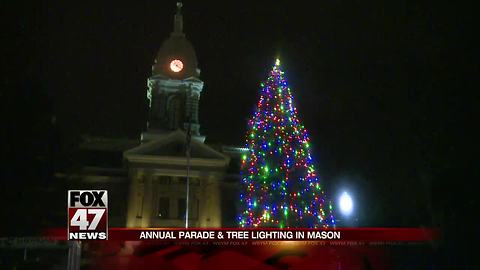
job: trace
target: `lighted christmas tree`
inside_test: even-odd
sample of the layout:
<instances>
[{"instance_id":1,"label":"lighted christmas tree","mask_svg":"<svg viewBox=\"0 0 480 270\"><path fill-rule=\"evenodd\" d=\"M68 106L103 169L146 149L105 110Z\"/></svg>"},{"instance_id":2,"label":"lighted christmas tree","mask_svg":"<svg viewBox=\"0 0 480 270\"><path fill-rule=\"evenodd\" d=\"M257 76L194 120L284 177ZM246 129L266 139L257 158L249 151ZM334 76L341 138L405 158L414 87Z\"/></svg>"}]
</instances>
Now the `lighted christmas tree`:
<instances>
[{"instance_id":1,"label":"lighted christmas tree","mask_svg":"<svg viewBox=\"0 0 480 270\"><path fill-rule=\"evenodd\" d=\"M262 89L255 113L249 122L246 143L248 151L242 158L241 172L242 178L242 185L240 197L241 209L238 219L240 227L270 227L289 228L293 227L316 228L326 228L335 225L331 204L327 199L318 177L311 154L310 140L306 130L299 120L291 91L280 68L280 62L278 58L266 82L261 84Z\"/></svg>"}]
</instances>

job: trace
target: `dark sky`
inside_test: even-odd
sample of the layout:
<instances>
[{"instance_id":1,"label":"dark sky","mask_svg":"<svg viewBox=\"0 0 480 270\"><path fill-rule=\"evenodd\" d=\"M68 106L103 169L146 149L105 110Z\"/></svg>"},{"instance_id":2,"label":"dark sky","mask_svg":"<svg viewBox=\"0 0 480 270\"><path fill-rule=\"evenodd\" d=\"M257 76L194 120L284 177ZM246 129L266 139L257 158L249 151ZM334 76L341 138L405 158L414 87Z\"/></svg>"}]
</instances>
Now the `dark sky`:
<instances>
[{"instance_id":1,"label":"dark sky","mask_svg":"<svg viewBox=\"0 0 480 270\"><path fill-rule=\"evenodd\" d=\"M207 141L241 145L246 128L246 120L251 114L258 97L260 80L264 80L276 56L280 58L293 92L301 118L310 134L321 173L325 178L349 185L371 186L371 192L406 191L426 175L457 161L459 143L467 136L460 124L469 110L460 95L467 83L459 78L473 51L468 33L474 26L458 22L449 16L457 13L456 7L433 7L422 2L408 3L393 1L316 1L315 7L305 1L274 1L262 3L234 1L222 4L202 1L184 1L184 28L188 38L195 46L205 86L200 105L201 132L207 136ZM3 115L10 131L7 140L29 141L42 126L42 115L55 114L60 140L65 141L79 134L138 137L146 121L146 84L157 49L172 30L175 1L153 1L139 4L115 2L31 2L2 3L4 29L2 50L4 70L2 77Z\"/></svg>"}]
</instances>

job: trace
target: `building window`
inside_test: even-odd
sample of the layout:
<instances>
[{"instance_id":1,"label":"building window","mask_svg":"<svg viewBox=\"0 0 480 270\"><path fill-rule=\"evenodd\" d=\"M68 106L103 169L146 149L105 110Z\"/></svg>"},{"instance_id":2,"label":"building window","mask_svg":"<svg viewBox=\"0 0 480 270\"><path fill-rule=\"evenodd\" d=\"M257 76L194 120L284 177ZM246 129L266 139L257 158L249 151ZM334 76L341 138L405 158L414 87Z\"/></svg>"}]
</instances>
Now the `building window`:
<instances>
[{"instance_id":1,"label":"building window","mask_svg":"<svg viewBox=\"0 0 480 270\"><path fill-rule=\"evenodd\" d=\"M161 197L159 198L158 209L158 217L162 219L167 219L169 218L169 214L170 202L169 198L165 197Z\"/></svg>"},{"instance_id":2,"label":"building window","mask_svg":"<svg viewBox=\"0 0 480 270\"><path fill-rule=\"evenodd\" d=\"M191 177L189 180L190 185L199 185L199 179L194 177ZM182 177L178 179L178 183L181 185L186 185L187 181L187 178L183 177Z\"/></svg>"},{"instance_id":3,"label":"building window","mask_svg":"<svg viewBox=\"0 0 480 270\"><path fill-rule=\"evenodd\" d=\"M167 176L162 176L158 178L158 183L161 185L169 185L171 182L171 177Z\"/></svg>"},{"instance_id":4,"label":"building window","mask_svg":"<svg viewBox=\"0 0 480 270\"><path fill-rule=\"evenodd\" d=\"M199 200L197 199L193 199L192 201L191 199L190 211L189 216L190 214L190 219L192 219L197 220L198 218Z\"/></svg>"},{"instance_id":5,"label":"building window","mask_svg":"<svg viewBox=\"0 0 480 270\"><path fill-rule=\"evenodd\" d=\"M170 129L176 129L180 127L181 125L182 120L183 116L182 103L182 97L178 95L174 95L174 96L169 97L169 102L168 106L169 114L169 125Z\"/></svg>"},{"instance_id":6,"label":"building window","mask_svg":"<svg viewBox=\"0 0 480 270\"><path fill-rule=\"evenodd\" d=\"M142 192L138 192L137 195L137 218L141 218L142 217L143 209L143 205L144 201L143 194Z\"/></svg>"},{"instance_id":7,"label":"building window","mask_svg":"<svg viewBox=\"0 0 480 270\"><path fill-rule=\"evenodd\" d=\"M190 199L189 216L189 220L194 220L198 219L198 212L199 200L197 199ZM186 198L180 198L182 199L178 199L178 207L177 218L180 219L185 219L186 215Z\"/></svg>"},{"instance_id":8,"label":"building window","mask_svg":"<svg viewBox=\"0 0 480 270\"><path fill-rule=\"evenodd\" d=\"M138 218L142 218L143 213L144 195L144 184L145 180L143 177L139 177L141 178L138 178L138 189L136 199L136 217Z\"/></svg>"},{"instance_id":9,"label":"building window","mask_svg":"<svg viewBox=\"0 0 480 270\"><path fill-rule=\"evenodd\" d=\"M180 219L185 219L186 211L186 199L184 198L180 199L178 199L178 207L177 218Z\"/></svg>"}]
</instances>

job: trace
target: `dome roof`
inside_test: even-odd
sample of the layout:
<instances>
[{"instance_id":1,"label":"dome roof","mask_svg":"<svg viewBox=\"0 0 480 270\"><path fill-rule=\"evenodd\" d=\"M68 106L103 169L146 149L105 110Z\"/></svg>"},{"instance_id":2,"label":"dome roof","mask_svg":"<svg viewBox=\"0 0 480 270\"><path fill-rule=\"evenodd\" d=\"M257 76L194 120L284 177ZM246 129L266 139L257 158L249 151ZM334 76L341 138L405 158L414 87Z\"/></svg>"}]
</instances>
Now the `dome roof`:
<instances>
[{"instance_id":1,"label":"dome roof","mask_svg":"<svg viewBox=\"0 0 480 270\"><path fill-rule=\"evenodd\" d=\"M191 77L199 77L199 70L197 70L198 63L195 51L191 43L186 39L184 35L178 35L172 34L162 45L157 54L152 70L152 74L155 75L160 74L175 78L181 79ZM170 67L170 65L173 60L180 60L183 64L183 68L178 72L173 72Z\"/></svg>"},{"instance_id":2,"label":"dome roof","mask_svg":"<svg viewBox=\"0 0 480 270\"><path fill-rule=\"evenodd\" d=\"M198 77L200 72L198 68L198 63L195 51L192 45L183 32L183 19L181 13L181 3L177 3L177 11L174 22L174 30L168 39L164 41L156 56L154 64L152 67L152 75L157 75L159 74L177 79L184 79L190 77ZM182 67L174 71L172 70L171 66L172 60L180 60Z\"/></svg>"}]
</instances>

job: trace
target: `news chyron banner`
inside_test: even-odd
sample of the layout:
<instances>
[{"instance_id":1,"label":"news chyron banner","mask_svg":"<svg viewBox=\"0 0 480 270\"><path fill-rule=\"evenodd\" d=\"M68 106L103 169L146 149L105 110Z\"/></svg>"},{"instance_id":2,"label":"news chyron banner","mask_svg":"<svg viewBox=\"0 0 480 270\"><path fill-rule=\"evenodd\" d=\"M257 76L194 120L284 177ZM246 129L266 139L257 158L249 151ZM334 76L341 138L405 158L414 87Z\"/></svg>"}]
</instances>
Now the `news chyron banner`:
<instances>
[{"instance_id":1,"label":"news chyron banner","mask_svg":"<svg viewBox=\"0 0 480 270\"><path fill-rule=\"evenodd\" d=\"M68 204L68 240L108 240L108 195L106 190L69 190L67 202Z\"/></svg>"}]
</instances>

